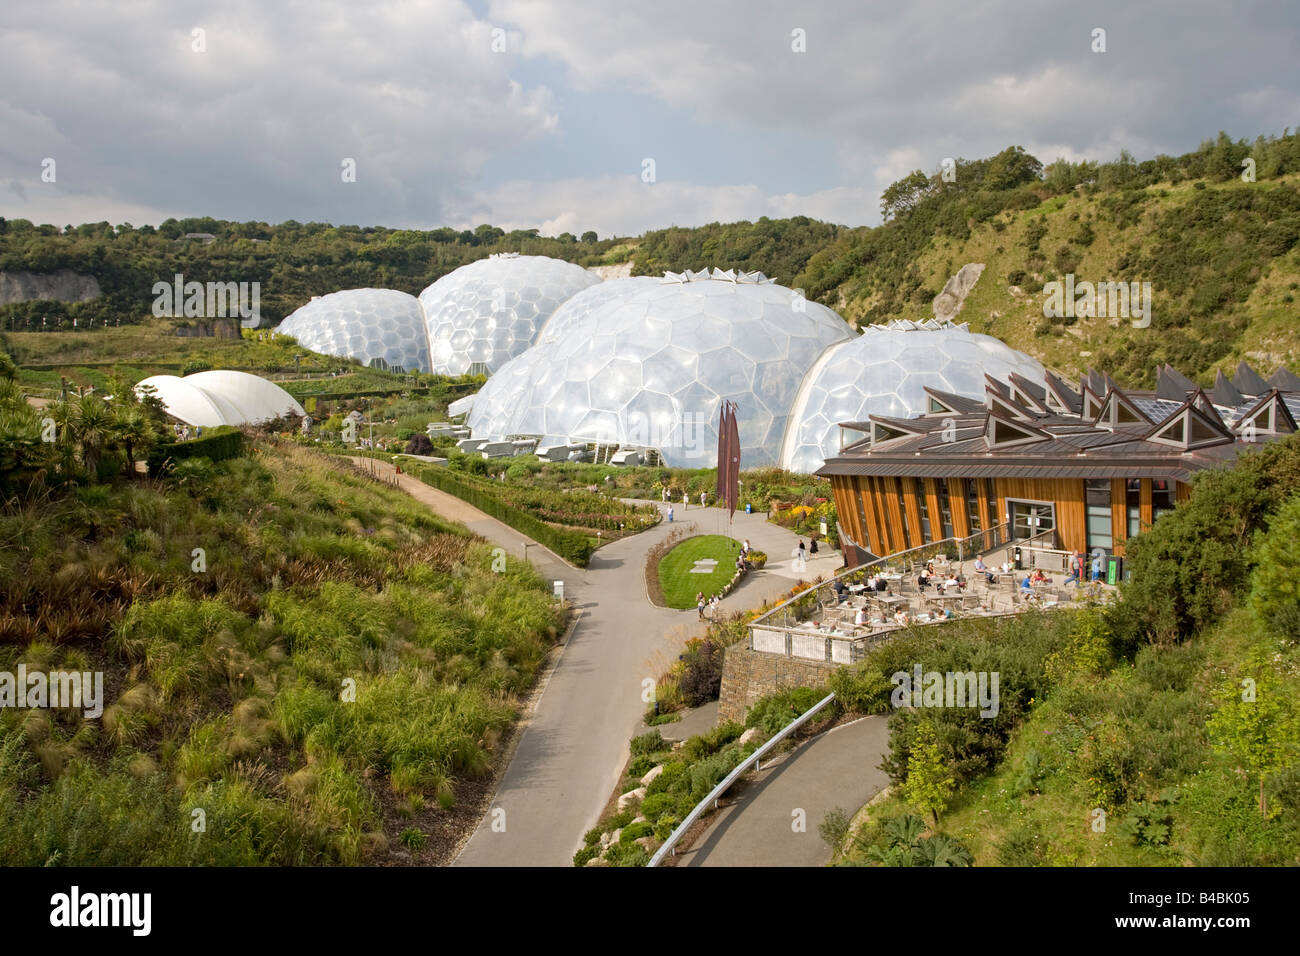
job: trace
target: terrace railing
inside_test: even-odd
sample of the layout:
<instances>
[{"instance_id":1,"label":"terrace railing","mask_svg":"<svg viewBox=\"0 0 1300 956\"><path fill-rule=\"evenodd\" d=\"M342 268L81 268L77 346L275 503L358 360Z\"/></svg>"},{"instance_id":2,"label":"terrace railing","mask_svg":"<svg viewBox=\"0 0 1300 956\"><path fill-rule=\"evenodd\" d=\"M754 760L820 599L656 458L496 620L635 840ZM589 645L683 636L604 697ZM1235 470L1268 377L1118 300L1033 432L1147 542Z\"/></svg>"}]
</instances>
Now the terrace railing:
<instances>
[{"instance_id":1,"label":"terrace railing","mask_svg":"<svg viewBox=\"0 0 1300 956\"><path fill-rule=\"evenodd\" d=\"M771 625L778 627L792 626L803 620L796 615L802 610L812 611L823 604L816 596L826 594L836 581L852 584L864 582L871 573L878 571L898 573L905 578L917 568L941 554L950 555L955 553L958 563L962 562L1010 540L1010 525L1005 523L994 528L961 538L949 538L889 555L839 572L826 581L812 588L788 598L754 621L752 627Z\"/></svg>"}]
</instances>

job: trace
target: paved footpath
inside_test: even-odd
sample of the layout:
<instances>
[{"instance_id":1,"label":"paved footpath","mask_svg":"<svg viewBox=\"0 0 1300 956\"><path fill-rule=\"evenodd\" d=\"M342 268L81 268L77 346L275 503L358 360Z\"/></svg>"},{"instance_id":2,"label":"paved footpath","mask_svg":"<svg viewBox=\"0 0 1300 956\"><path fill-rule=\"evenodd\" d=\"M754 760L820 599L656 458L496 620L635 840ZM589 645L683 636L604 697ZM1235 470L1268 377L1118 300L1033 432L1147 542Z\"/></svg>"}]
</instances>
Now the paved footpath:
<instances>
[{"instance_id":1,"label":"paved footpath","mask_svg":"<svg viewBox=\"0 0 1300 956\"><path fill-rule=\"evenodd\" d=\"M887 717L871 716L840 726L805 743L777 763L763 769L738 792L738 797L715 814L714 821L689 850L679 854L678 866L821 866L830 861L831 851L817 831L827 812L839 806L851 815L888 784L888 778L878 765L888 751ZM795 810L803 810L804 830L800 832L794 829Z\"/></svg>"},{"instance_id":2,"label":"paved footpath","mask_svg":"<svg viewBox=\"0 0 1300 956\"><path fill-rule=\"evenodd\" d=\"M718 509L675 506L675 524L664 521L647 531L600 547L585 570L572 567L538 544L528 547L528 558L546 579L565 581L565 594L584 614L564 647L532 714L525 715L523 732L491 808L453 865L475 866L569 866L585 832L595 825L616 784L628 754L628 741L638 730L646 705L642 700L643 680L656 678L676 659L685 640L703 632L694 612L653 607L645 594L644 566L647 550L685 522L696 522L698 533L726 533L725 515ZM724 610L748 609L787 590L792 582L790 550L798 543L794 534L767 522L763 515L737 513L730 534L769 554L769 564L722 601ZM523 557L525 536L456 498L405 474L398 476L398 486L442 516L460 522L514 556ZM825 552L810 560L803 577L832 573L841 563L839 552ZM497 808L505 811L504 830L493 828ZM394 474L392 466L376 460L380 473Z\"/></svg>"}]
</instances>

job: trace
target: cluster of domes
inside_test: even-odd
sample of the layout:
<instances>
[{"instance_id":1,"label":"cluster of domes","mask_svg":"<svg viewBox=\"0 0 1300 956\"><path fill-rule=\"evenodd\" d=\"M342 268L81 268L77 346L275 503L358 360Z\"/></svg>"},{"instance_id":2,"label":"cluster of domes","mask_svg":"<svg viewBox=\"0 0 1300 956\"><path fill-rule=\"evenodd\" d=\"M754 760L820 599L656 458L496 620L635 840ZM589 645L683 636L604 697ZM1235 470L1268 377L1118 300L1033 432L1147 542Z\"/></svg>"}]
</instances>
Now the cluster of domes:
<instances>
[{"instance_id":1,"label":"cluster of domes","mask_svg":"<svg viewBox=\"0 0 1300 956\"><path fill-rule=\"evenodd\" d=\"M544 444L591 443L655 450L672 467L712 467L716 453L718 411L725 400L736 402L744 466L777 466L810 473L839 450L839 422L865 420L870 414L907 416L925 411L925 387L982 398L985 374L1004 379L1012 371L1041 384L1044 372L1038 362L992 338L947 321L895 322L858 334L833 311L758 273L709 270L606 280L570 262L508 253L470 263L442 277L416 297L389 290L353 290L320 297L297 310L279 327L312 350L441 374L489 373L489 380L477 395L457 403L476 439L537 438Z\"/></svg>"},{"instance_id":2,"label":"cluster of domes","mask_svg":"<svg viewBox=\"0 0 1300 956\"><path fill-rule=\"evenodd\" d=\"M489 374L533 344L537 332L560 304L582 289L601 282L598 276L573 263L541 256L523 256L507 253L472 262L433 282L417 298L401 291L368 288L342 291L315 298L287 317L278 329L313 351L393 368L450 375Z\"/></svg>"},{"instance_id":3,"label":"cluster of domes","mask_svg":"<svg viewBox=\"0 0 1300 956\"><path fill-rule=\"evenodd\" d=\"M716 421L722 400L737 402L742 459L749 465L775 465L795 394L806 370L829 345L851 339L853 331L836 313L756 274L745 276L717 272L649 278L612 279L575 297L556 311L534 347L501 368L478 395L466 421L475 435L538 435L544 443L580 441L658 449L668 464L681 467L710 467L716 454Z\"/></svg>"}]
</instances>

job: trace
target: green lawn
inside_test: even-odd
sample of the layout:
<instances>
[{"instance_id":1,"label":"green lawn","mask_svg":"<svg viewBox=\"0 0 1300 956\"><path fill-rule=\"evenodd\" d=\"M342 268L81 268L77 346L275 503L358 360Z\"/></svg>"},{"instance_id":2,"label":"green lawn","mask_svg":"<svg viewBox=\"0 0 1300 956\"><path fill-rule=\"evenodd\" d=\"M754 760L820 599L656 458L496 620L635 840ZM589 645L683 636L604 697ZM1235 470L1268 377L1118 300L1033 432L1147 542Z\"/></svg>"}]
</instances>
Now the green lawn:
<instances>
[{"instance_id":1,"label":"green lawn","mask_svg":"<svg viewBox=\"0 0 1300 956\"><path fill-rule=\"evenodd\" d=\"M735 571L735 560L741 544L724 535L704 535L686 539L675 547L661 560L658 570L660 582L667 605L674 608L695 608L697 592L703 591L706 597L718 592L729 582ZM716 560L717 564L711 574L691 574L696 561L709 558Z\"/></svg>"}]
</instances>

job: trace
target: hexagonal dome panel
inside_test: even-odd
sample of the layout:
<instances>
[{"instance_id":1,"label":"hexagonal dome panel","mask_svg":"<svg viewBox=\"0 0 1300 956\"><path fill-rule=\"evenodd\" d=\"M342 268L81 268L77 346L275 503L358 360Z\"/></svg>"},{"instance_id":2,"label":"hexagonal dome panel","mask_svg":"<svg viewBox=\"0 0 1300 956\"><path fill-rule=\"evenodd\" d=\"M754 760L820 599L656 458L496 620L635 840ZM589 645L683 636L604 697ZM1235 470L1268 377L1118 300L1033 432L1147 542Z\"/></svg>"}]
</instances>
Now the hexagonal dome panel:
<instances>
[{"instance_id":1,"label":"hexagonal dome panel","mask_svg":"<svg viewBox=\"0 0 1300 956\"><path fill-rule=\"evenodd\" d=\"M575 264L547 257L499 254L464 265L431 284L418 296L426 321L433 372L457 376L483 368L494 373L533 344L539 331L561 303L583 290L601 283L600 277Z\"/></svg>"},{"instance_id":2,"label":"hexagonal dome panel","mask_svg":"<svg viewBox=\"0 0 1300 956\"><path fill-rule=\"evenodd\" d=\"M915 323L897 322L882 326L872 326L851 341L831 347L806 377L793 403L781 456L781 466L796 472L813 473L839 451L839 423L865 420L871 415L908 417L926 412L925 386L979 400L985 395L985 373L1004 382L1012 372L1041 385L1045 380L1040 362L990 336L970 332L965 324L918 328Z\"/></svg>"},{"instance_id":3,"label":"hexagonal dome panel","mask_svg":"<svg viewBox=\"0 0 1300 956\"><path fill-rule=\"evenodd\" d=\"M476 437L536 435L546 443L596 441L657 448L670 467L709 467L715 464L719 405L727 396L737 401L744 467L776 465L790 407L803 373L829 345L850 340L853 330L834 312L756 274L742 276L714 271L653 279L645 277L610 280L571 298L554 313L533 347L502 367L477 396L467 421ZM575 377L590 386L585 395L572 387Z\"/></svg>"},{"instance_id":4,"label":"hexagonal dome panel","mask_svg":"<svg viewBox=\"0 0 1300 956\"><path fill-rule=\"evenodd\" d=\"M409 294L395 290L364 288L332 293L312 300L285 318L278 328L279 332L292 336L305 348L328 355L357 359L368 366L372 359L381 359L391 367L428 372L431 368L423 314L418 300Z\"/></svg>"}]
</instances>

